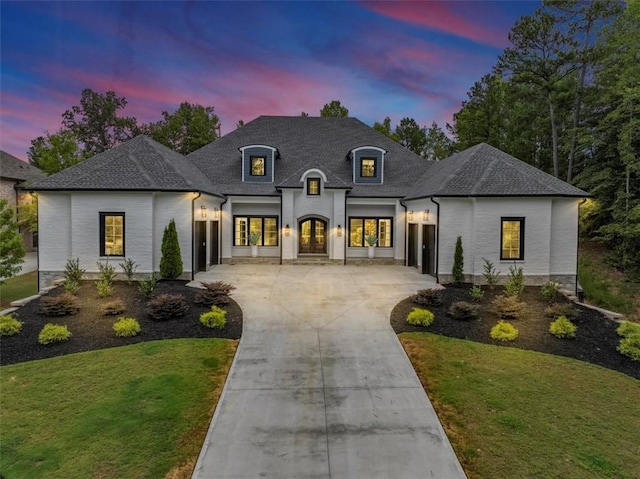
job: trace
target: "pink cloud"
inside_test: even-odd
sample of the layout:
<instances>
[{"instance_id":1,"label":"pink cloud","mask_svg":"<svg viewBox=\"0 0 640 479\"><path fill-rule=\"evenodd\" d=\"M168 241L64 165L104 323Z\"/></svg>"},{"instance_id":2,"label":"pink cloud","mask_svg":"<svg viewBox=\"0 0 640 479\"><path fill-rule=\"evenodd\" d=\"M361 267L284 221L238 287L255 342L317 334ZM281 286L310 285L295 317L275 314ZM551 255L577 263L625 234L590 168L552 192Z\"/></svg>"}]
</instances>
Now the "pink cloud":
<instances>
[{"instance_id":1,"label":"pink cloud","mask_svg":"<svg viewBox=\"0 0 640 479\"><path fill-rule=\"evenodd\" d=\"M490 27L479 24L479 17L466 19L455 9L460 7L460 3L452 2L385 1L375 2L360 2L363 7L381 15L393 19L426 27L472 40L478 43L501 48L505 47L508 42L506 35ZM470 11L467 5L466 11Z\"/></svg>"}]
</instances>

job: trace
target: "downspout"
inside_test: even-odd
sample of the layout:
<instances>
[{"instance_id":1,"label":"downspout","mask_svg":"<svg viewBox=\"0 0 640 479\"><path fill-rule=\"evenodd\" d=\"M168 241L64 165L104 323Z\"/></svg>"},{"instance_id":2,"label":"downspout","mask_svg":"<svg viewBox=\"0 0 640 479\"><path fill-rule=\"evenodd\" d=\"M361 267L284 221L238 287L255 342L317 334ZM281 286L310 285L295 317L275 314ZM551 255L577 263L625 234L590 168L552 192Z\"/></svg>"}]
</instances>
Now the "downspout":
<instances>
[{"instance_id":1,"label":"downspout","mask_svg":"<svg viewBox=\"0 0 640 479\"><path fill-rule=\"evenodd\" d=\"M195 219L194 215L195 201L201 196L202 192L193 192L198 194L192 199L191 218L192 236L191 234L192 241L191 270L192 268L191 275L191 279L193 282L195 275Z\"/></svg>"},{"instance_id":2,"label":"downspout","mask_svg":"<svg viewBox=\"0 0 640 479\"><path fill-rule=\"evenodd\" d=\"M440 204L434 200L433 196L429 198L432 203L436 204L437 208L436 219L436 248L435 269L436 283L440 284L439 283L439 277L438 273L439 267L439 257L440 247L439 249L440 241L439 229L440 209Z\"/></svg>"},{"instance_id":3,"label":"downspout","mask_svg":"<svg viewBox=\"0 0 640 479\"><path fill-rule=\"evenodd\" d=\"M30 192L30 196L32 197L32 201L35 201L36 207L36 216L38 232L40 230L39 219L39 206L37 194ZM40 290L40 275L39 260L40 256L39 253L40 249L39 244L39 236L38 239L38 247L36 253L37 263L36 261L37 271L38 293Z\"/></svg>"},{"instance_id":4,"label":"downspout","mask_svg":"<svg viewBox=\"0 0 640 479\"><path fill-rule=\"evenodd\" d=\"M407 207L405 203L401 200L400 199L400 203L403 208L404 208L405 212L404 217L404 254L403 252L404 260L404 266L408 266L407 249L408 235L408 231L407 222L408 224L407 215Z\"/></svg>"},{"instance_id":5,"label":"downspout","mask_svg":"<svg viewBox=\"0 0 640 479\"><path fill-rule=\"evenodd\" d=\"M283 227L282 223L283 217L283 206L282 193L281 191L280 202L280 222L278 230L279 232L279 264L282 265L282 252L283 232L282 234Z\"/></svg>"},{"instance_id":6,"label":"downspout","mask_svg":"<svg viewBox=\"0 0 640 479\"><path fill-rule=\"evenodd\" d=\"M579 297L578 294L579 281L578 277L579 257L580 233L580 226L579 222L580 214L580 206L587 202L587 198L583 198L578 204L578 220L577 224L576 255L576 265L575 284L575 288L574 295L579 299L577 300L582 301L585 299Z\"/></svg>"},{"instance_id":7,"label":"downspout","mask_svg":"<svg viewBox=\"0 0 640 479\"><path fill-rule=\"evenodd\" d=\"M227 203L229 198L225 197L224 201L219 205L220 211L219 222L218 229L219 227L218 249L218 253L219 257L218 260L218 264L222 264L222 250L223 236L222 232L223 220L223 205Z\"/></svg>"},{"instance_id":8,"label":"downspout","mask_svg":"<svg viewBox=\"0 0 640 479\"><path fill-rule=\"evenodd\" d=\"M346 254L347 250L347 231L349 231L349 235L350 234L350 230L348 230L347 203L347 195L350 191L345 190L344 205L345 225L344 225L343 248L343 263L346 267L347 263L347 258Z\"/></svg>"}]
</instances>

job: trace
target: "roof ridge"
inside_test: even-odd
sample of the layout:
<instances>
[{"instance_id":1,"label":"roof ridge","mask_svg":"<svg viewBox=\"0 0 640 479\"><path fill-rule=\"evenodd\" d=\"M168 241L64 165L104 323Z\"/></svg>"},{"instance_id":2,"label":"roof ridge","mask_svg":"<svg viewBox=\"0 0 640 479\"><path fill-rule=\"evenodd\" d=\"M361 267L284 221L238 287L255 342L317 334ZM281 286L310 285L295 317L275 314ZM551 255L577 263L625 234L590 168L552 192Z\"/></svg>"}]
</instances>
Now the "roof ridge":
<instances>
[{"instance_id":1,"label":"roof ridge","mask_svg":"<svg viewBox=\"0 0 640 479\"><path fill-rule=\"evenodd\" d=\"M529 181L535 182L537 185L542 187L546 189L553 189L550 186L544 183L539 179L533 176L541 173L547 175L555 180L560 180L552 175L551 175L536 167L514 157L504 152L501 152L511 157L508 163L505 158L501 157L496 157L496 160L508 166L515 166L519 172L525 174L529 177ZM517 160L515 164L511 159ZM523 165L525 169L530 171L523 171ZM533 171L533 175L529 174Z\"/></svg>"},{"instance_id":2,"label":"roof ridge","mask_svg":"<svg viewBox=\"0 0 640 479\"><path fill-rule=\"evenodd\" d=\"M174 174L176 174L181 178L191 187L197 190L200 190L194 184L192 180L175 166L173 162L168 162L164 155L162 151L159 150L158 146L165 148L169 151L175 156L181 159L186 161L186 158L181 154L161 143L146 135L140 135L151 148L159 155L163 162L167 165L173 170ZM136 160L136 165L140 166L138 162ZM199 173L201 171L198 169Z\"/></svg>"},{"instance_id":3,"label":"roof ridge","mask_svg":"<svg viewBox=\"0 0 640 479\"><path fill-rule=\"evenodd\" d=\"M136 167L139 172L140 176L141 176L147 180L151 186L155 187L157 186L156 184L139 162L135 156L130 153L126 154L127 159L133 163Z\"/></svg>"}]
</instances>

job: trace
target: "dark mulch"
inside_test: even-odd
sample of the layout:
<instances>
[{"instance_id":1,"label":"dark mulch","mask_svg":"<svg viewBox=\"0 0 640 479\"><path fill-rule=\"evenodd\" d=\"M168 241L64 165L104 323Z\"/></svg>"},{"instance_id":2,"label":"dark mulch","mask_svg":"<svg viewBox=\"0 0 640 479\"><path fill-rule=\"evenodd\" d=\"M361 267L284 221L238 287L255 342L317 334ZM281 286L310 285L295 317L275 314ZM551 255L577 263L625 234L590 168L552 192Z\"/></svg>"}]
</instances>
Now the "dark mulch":
<instances>
[{"instance_id":1,"label":"dark mulch","mask_svg":"<svg viewBox=\"0 0 640 479\"><path fill-rule=\"evenodd\" d=\"M40 314L41 306L41 299L37 299L20 308L13 314L24 323L22 331L16 335L2 338L0 348L0 364L4 365L52 357L74 353L121 346L155 340L181 338L220 338L239 339L242 332L242 310L233 300L223 308L227 311L227 324L224 329L218 330L205 327L199 321L200 314L211 308L196 305L193 301L198 289L187 287L185 281L160 281L155 289L154 295L165 293L184 295L189 308L185 316L167 321L154 321L147 316L146 303L137 290L137 284L130 286L123 282L114 282L114 293L110 298L98 298L94 281L82 281L78 295L80 302L80 311L75 315L60 317L46 317ZM39 345L38 340L39 332L46 323L67 325L72 335L68 341L49 345ZM135 317L141 325L141 331L136 337L124 338L115 336L112 326L119 316ZM101 310L102 304L119 297L125 305L125 312L116 316L105 316ZM60 286L47 295L58 295L65 292Z\"/></svg>"},{"instance_id":2,"label":"dark mulch","mask_svg":"<svg viewBox=\"0 0 640 479\"><path fill-rule=\"evenodd\" d=\"M407 332L427 332L501 346L514 347L574 358L621 372L635 378L640 379L640 364L616 351L620 338L616 333L617 323L607 318L598 312L580 305L574 304L579 313L573 323L578 327L575 339L559 339L549 333L549 326L552 320L544 316L544 311L548 304L542 297L539 288L527 287L519 299L528 305L522 318L510 322L520 331L516 341L504 342L491 339L490 330L500 319L490 311L492 298L503 291L499 287L493 291L485 290L485 296L481 303L479 319L471 321L459 321L448 316L447 311L452 303L458 301L471 302L469 294L470 284L459 287L447 287L440 294L444 304L437 307L426 307L435 314L435 321L427 328L411 325L406 322L407 314L415 307L425 307L414 304L410 297L398 303L391 313L391 325L396 333ZM554 302L559 303L572 303L567 298L561 297Z\"/></svg>"}]
</instances>

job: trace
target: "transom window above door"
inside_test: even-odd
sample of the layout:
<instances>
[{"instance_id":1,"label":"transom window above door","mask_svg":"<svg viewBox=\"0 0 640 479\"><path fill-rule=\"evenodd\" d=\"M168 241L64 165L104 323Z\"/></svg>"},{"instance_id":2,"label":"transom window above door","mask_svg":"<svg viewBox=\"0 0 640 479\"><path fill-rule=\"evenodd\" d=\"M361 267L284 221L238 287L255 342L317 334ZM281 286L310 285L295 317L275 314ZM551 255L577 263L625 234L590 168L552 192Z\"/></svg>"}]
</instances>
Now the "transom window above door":
<instances>
[{"instance_id":1,"label":"transom window above door","mask_svg":"<svg viewBox=\"0 0 640 479\"><path fill-rule=\"evenodd\" d=\"M265 176L266 172L265 168L266 158L263 156L250 156L251 164L251 176Z\"/></svg>"}]
</instances>

